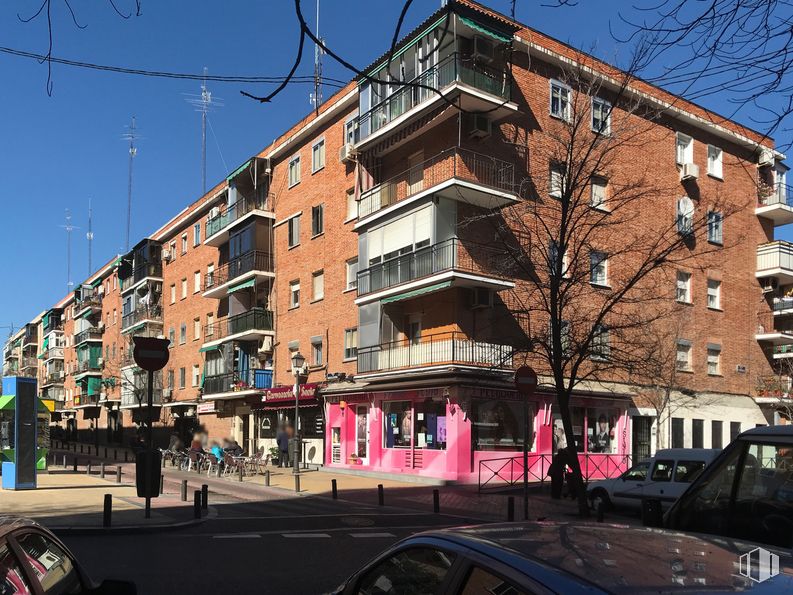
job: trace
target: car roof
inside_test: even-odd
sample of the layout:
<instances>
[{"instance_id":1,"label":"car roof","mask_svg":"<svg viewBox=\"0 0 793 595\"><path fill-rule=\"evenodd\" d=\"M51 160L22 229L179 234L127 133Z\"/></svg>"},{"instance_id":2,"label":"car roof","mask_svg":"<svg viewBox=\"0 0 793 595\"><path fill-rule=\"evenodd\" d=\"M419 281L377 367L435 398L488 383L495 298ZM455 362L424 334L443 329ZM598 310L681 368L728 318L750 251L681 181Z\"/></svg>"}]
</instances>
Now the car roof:
<instances>
[{"instance_id":1,"label":"car roof","mask_svg":"<svg viewBox=\"0 0 793 595\"><path fill-rule=\"evenodd\" d=\"M532 576L537 565L548 566L565 575L609 592L624 593L667 591L671 586L702 585L719 591L748 590L752 585L751 581L735 575L734 566L739 556L755 549L756 544L713 536L689 534L661 529L601 523L565 522L540 522L481 525L438 530L419 534L425 537L435 537L478 552L492 559L506 561L528 576ZM793 553L765 547L780 556L780 576L774 579L778 592L793 591ZM522 560L526 564L515 563L514 559Z\"/></svg>"},{"instance_id":2,"label":"car roof","mask_svg":"<svg viewBox=\"0 0 793 595\"><path fill-rule=\"evenodd\" d=\"M745 431L739 435L739 439L746 437L758 436L767 437L776 436L793 438L793 425L772 425L768 426L764 426L758 427Z\"/></svg>"},{"instance_id":3,"label":"car roof","mask_svg":"<svg viewBox=\"0 0 793 595\"><path fill-rule=\"evenodd\" d=\"M5 516L0 516L0 537L3 537L14 530L25 527L32 527L41 528L40 525L31 519L18 516L7 515Z\"/></svg>"},{"instance_id":4,"label":"car roof","mask_svg":"<svg viewBox=\"0 0 793 595\"><path fill-rule=\"evenodd\" d=\"M683 458L689 458L696 457L710 459L715 458L721 451L721 449L689 448L671 448L657 450L653 458L672 458L676 459Z\"/></svg>"}]
</instances>

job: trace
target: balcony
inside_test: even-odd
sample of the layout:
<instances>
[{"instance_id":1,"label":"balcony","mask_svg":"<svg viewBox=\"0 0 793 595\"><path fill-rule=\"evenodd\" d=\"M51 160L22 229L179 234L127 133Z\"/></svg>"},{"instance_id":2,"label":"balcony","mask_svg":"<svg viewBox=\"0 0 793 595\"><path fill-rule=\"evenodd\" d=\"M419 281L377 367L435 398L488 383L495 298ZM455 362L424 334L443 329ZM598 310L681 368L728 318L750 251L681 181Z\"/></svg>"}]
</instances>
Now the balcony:
<instances>
[{"instance_id":1,"label":"balcony","mask_svg":"<svg viewBox=\"0 0 793 595\"><path fill-rule=\"evenodd\" d=\"M62 369L48 372L44 376L43 374L42 383L46 385L55 384L63 384L65 379L65 373Z\"/></svg>"},{"instance_id":2,"label":"balcony","mask_svg":"<svg viewBox=\"0 0 793 595\"><path fill-rule=\"evenodd\" d=\"M773 313L759 315L756 334L756 340L760 342L771 344L775 346L793 344L793 321L773 317Z\"/></svg>"},{"instance_id":3,"label":"balcony","mask_svg":"<svg viewBox=\"0 0 793 595\"><path fill-rule=\"evenodd\" d=\"M509 256L502 250L471 242L465 242L457 238L447 240L386 261L359 272L357 278L357 294L359 298L355 303L363 303L387 297L408 290L418 290L439 284L445 288L450 286L487 287L497 290L514 287L514 283L504 273L507 268Z\"/></svg>"},{"instance_id":4,"label":"balcony","mask_svg":"<svg viewBox=\"0 0 793 595\"><path fill-rule=\"evenodd\" d=\"M253 198L240 197L234 204L222 208L219 214L208 219L205 225L205 237L204 244L217 247L228 241L229 231L233 224L257 215L275 218L272 208L273 195L263 197Z\"/></svg>"},{"instance_id":5,"label":"balcony","mask_svg":"<svg viewBox=\"0 0 793 595\"><path fill-rule=\"evenodd\" d=\"M75 347L83 343L90 341L97 341L101 342L103 330L95 327L82 331L75 335Z\"/></svg>"},{"instance_id":6,"label":"balcony","mask_svg":"<svg viewBox=\"0 0 793 595\"><path fill-rule=\"evenodd\" d=\"M793 283L793 244L786 241L778 240L759 245L757 249L757 265L756 278L762 278L775 277L780 285L785 285Z\"/></svg>"},{"instance_id":7,"label":"balcony","mask_svg":"<svg viewBox=\"0 0 793 595\"><path fill-rule=\"evenodd\" d=\"M89 359L77 362L76 370L74 376L75 381L77 381L88 376L93 376L100 375L102 367L98 359L94 358L89 358Z\"/></svg>"},{"instance_id":8,"label":"balcony","mask_svg":"<svg viewBox=\"0 0 793 595\"><path fill-rule=\"evenodd\" d=\"M131 275L125 279L121 279L121 293L125 292L129 290L145 279L150 278L162 280L162 262L160 261L141 264L134 268Z\"/></svg>"},{"instance_id":9,"label":"balcony","mask_svg":"<svg viewBox=\"0 0 793 595\"><path fill-rule=\"evenodd\" d=\"M211 324L204 326L204 346L214 345L231 340L238 340L242 341L259 339L264 334L270 334L274 331L273 322L273 312L262 308L254 308L247 312L219 319Z\"/></svg>"},{"instance_id":10,"label":"balcony","mask_svg":"<svg viewBox=\"0 0 793 595\"><path fill-rule=\"evenodd\" d=\"M271 253L254 250L232 259L211 273L207 273L205 280L205 290L202 297L215 298L221 298L238 289L240 284L247 281L265 277L273 277L273 258Z\"/></svg>"},{"instance_id":11,"label":"balcony","mask_svg":"<svg viewBox=\"0 0 793 595\"><path fill-rule=\"evenodd\" d=\"M141 327L148 323L152 323L162 325L162 308L159 304L155 306L143 307L138 308L133 311L122 316L122 323L121 332L126 333Z\"/></svg>"},{"instance_id":12,"label":"balcony","mask_svg":"<svg viewBox=\"0 0 793 595\"><path fill-rule=\"evenodd\" d=\"M63 347L51 347L44 353L43 360L47 361L55 359L63 359L64 355L64 351Z\"/></svg>"},{"instance_id":13,"label":"balcony","mask_svg":"<svg viewBox=\"0 0 793 595\"><path fill-rule=\"evenodd\" d=\"M762 403L776 402L782 399L790 399L793 386L790 376L783 374L778 375L758 377L755 401Z\"/></svg>"},{"instance_id":14,"label":"balcony","mask_svg":"<svg viewBox=\"0 0 793 595\"><path fill-rule=\"evenodd\" d=\"M244 372L231 372L218 375L208 376L204 378L203 391L204 397L211 396L218 398L222 395L234 395L234 393L241 393L250 394L260 390L267 389L272 387L272 370L266 369L252 369Z\"/></svg>"},{"instance_id":15,"label":"balcony","mask_svg":"<svg viewBox=\"0 0 793 595\"><path fill-rule=\"evenodd\" d=\"M502 207L517 201L514 164L466 149L453 147L363 192L358 203L359 226L364 218L409 199L416 200L431 193L489 209Z\"/></svg>"},{"instance_id":16,"label":"balcony","mask_svg":"<svg viewBox=\"0 0 793 595\"><path fill-rule=\"evenodd\" d=\"M451 100L466 112L487 112L489 117L497 119L517 110L517 106L511 102L511 79L509 71L504 68L495 68L477 63L459 53L453 53L434 66L410 81L411 86L402 86L395 92L357 118L357 148L362 149L368 148L377 139L406 123L426 114L436 107L448 105ZM457 110L447 110L450 116L455 114ZM454 100L459 95L459 101Z\"/></svg>"},{"instance_id":17,"label":"balcony","mask_svg":"<svg viewBox=\"0 0 793 595\"><path fill-rule=\"evenodd\" d=\"M756 215L772 221L775 226L785 225L793 222L793 188L781 182L777 182L773 184L765 184L760 186L758 194L758 205L756 208Z\"/></svg>"},{"instance_id":18,"label":"balcony","mask_svg":"<svg viewBox=\"0 0 793 595\"><path fill-rule=\"evenodd\" d=\"M39 363L37 357L22 357L20 369L23 371L31 369L37 369Z\"/></svg>"},{"instance_id":19,"label":"balcony","mask_svg":"<svg viewBox=\"0 0 793 595\"><path fill-rule=\"evenodd\" d=\"M75 303L75 318L79 318L85 315L89 311L93 313L101 312L102 304L102 296L97 293L92 293L94 294L82 298Z\"/></svg>"},{"instance_id":20,"label":"balcony","mask_svg":"<svg viewBox=\"0 0 793 595\"><path fill-rule=\"evenodd\" d=\"M81 409L95 407L99 407L99 394L94 394L90 395L86 394L74 394L74 409Z\"/></svg>"},{"instance_id":21,"label":"balcony","mask_svg":"<svg viewBox=\"0 0 793 595\"><path fill-rule=\"evenodd\" d=\"M368 347L359 348L357 354L357 364L358 374L369 374L399 370L403 371L415 368L422 369L438 367L458 367L500 370L510 370L512 366L512 348L507 345L488 343L474 340L459 332L453 331L421 337L417 343L406 340L401 340Z\"/></svg>"}]
</instances>

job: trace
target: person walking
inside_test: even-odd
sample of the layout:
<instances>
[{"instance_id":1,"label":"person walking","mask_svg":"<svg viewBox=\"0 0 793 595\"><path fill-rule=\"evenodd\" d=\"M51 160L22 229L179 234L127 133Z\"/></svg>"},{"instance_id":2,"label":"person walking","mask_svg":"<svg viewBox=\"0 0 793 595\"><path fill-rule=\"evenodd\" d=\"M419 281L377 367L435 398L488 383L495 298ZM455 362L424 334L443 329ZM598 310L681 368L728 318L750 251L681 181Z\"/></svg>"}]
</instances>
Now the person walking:
<instances>
[{"instance_id":1,"label":"person walking","mask_svg":"<svg viewBox=\"0 0 793 595\"><path fill-rule=\"evenodd\" d=\"M549 466L547 474L551 479L551 495L552 499L561 499L564 482L566 462L566 448L560 449L553 455L551 465Z\"/></svg>"},{"instance_id":2,"label":"person walking","mask_svg":"<svg viewBox=\"0 0 793 595\"><path fill-rule=\"evenodd\" d=\"M280 425L276 437L276 441L279 452L279 467L288 467L289 440L289 436L284 425Z\"/></svg>"}]
</instances>

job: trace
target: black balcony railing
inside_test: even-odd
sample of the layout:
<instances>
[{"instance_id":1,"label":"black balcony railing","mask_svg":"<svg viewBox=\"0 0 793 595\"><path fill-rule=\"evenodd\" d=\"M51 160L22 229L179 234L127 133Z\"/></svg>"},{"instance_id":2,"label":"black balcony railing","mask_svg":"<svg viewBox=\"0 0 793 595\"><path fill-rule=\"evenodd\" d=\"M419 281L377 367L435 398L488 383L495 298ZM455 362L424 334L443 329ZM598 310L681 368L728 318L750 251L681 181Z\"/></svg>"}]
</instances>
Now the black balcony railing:
<instances>
[{"instance_id":1,"label":"black balcony railing","mask_svg":"<svg viewBox=\"0 0 793 595\"><path fill-rule=\"evenodd\" d=\"M511 193L515 191L515 168L513 164L481 153L458 147L453 147L442 152L362 192L358 204L358 216L362 218L437 185L452 179L457 179Z\"/></svg>"},{"instance_id":2,"label":"black balcony railing","mask_svg":"<svg viewBox=\"0 0 793 595\"><path fill-rule=\"evenodd\" d=\"M511 96L511 81L509 73L505 68L496 68L475 63L472 59L457 53L453 53L409 82L414 84L404 86L360 116L357 120L357 128L358 140L363 140L425 101L438 96L437 92L457 82L462 83L508 101Z\"/></svg>"},{"instance_id":3,"label":"black balcony railing","mask_svg":"<svg viewBox=\"0 0 793 595\"><path fill-rule=\"evenodd\" d=\"M260 251L250 251L240 256L233 258L213 272L206 274L205 285L205 289L211 289L224 284L246 273L253 271L273 272L273 259L271 253Z\"/></svg>"},{"instance_id":4,"label":"black balcony railing","mask_svg":"<svg viewBox=\"0 0 793 595\"><path fill-rule=\"evenodd\" d=\"M506 258L504 250L498 250L484 245L463 241L457 238L447 240L386 261L359 272L357 278L357 291L360 296L446 271L455 269L463 271L498 276L500 266Z\"/></svg>"},{"instance_id":5,"label":"black balcony railing","mask_svg":"<svg viewBox=\"0 0 793 595\"><path fill-rule=\"evenodd\" d=\"M142 307L137 309L122 316L122 331L126 330L144 321L162 321L162 308L159 304L154 306Z\"/></svg>"},{"instance_id":6,"label":"black balcony railing","mask_svg":"<svg viewBox=\"0 0 793 595\"><path fill-rule=\"evenodd\" d=\"M121 290L123 291L134 285L140 281L148 277L158 278L162 278L162 264L161 260L156 262L144 263L135 267L131 276L121 280Z\"/></svg>"},{"instance_id":7,"label":"black balcony railing","mask_svg":"<svg viewBox=\"0 0 793 595\"><path fill-rule=\"evenodd\" d=\"M215 394L228 392L258 389L266 389L272 387L272 370L258 369L255 370L251 369L243 372L238 371L209 376L204 377L203 394Z\"/></svg>"},{"instance_id":8,"label":"black balcony railing","mask_svg":"<svg viewBox=\"0 0 793 595\"><path fill-rule=\"evenodd\" d=\"M453 364L495 369L512 369L512 350L511 346L474 340L459 332L452 331L419 337L416 341L406 340L395 341L372 346L359 348L357 354L357 368L359 373L406 369L406 368Z\"/></svg>"},{"instance_id":9,"label":"black balcony railing","mask_svg":"<svg viewBox=\"0 0 793 595\"><path fill-rule=\"evenodd\" d=\"M254 308L247 312L219 319L204 327L204 338L206 342L215 341L226 337L253 330L264 331L273 331L273 312L262 308Z\"/></svg>"},{"instance_id":10,"label":"black balcony railing","mask_svg":"<svg viewBox=\"0 0 793 595\"><path fill-rule=\"evenodd\" d=\"M241 197L234 203L228 206L224 206L219 214L208 219L205 225L205 238L208 238L229 226L234 222L250 212L254 210L269 210L271 207L271 196L264 196L262 197Z\"/></svg>"},{"instance_id":11,"label":"black balcony railing","mask_svg":"<svg viewBox=\"0 0 793 595\"><path fill-rule=\"evenodd\" d=\"M87 341L92 340L101 340L103 331L98 328L90 328L79 333L75 335L75 345L78 345Z\"/></svg>"}]
</instances>

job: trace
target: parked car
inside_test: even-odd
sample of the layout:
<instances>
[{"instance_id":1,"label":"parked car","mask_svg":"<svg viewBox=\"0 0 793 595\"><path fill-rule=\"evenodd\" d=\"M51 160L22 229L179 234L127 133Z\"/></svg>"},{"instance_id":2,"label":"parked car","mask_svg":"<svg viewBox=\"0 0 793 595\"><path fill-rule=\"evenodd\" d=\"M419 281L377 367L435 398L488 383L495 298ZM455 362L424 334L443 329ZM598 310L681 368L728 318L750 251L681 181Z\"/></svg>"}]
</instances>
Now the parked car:
<instances>
[{"instance_id":1,"label":"parked car","mask_svg":"<svg viewBox=\"0 0 793 595\"><path fill-rule=\"evenodd\" d=\"M793 425L754 428L739 435L688 488L667 513L663 524L669 528L742 539L788 548L793 547Z\"/></svg>"},{"instance_id":2,"label":"parked car","mask_svg":"<svg viewBox=\"0 0 793 595\"><path fill-rule=\"evenodd\" d=\"M135 595L138 591L132 582L108 580L98 584L91 580L65 545L49 531L33 521L19 517L0 517L0 593L17 594L120 595Z\"/></svg>"},{"instance_id":3,"label":"parked car","mask_svg":"<svg viewBox=\"0 0 793 595\"><path fill-rule=\"evenodd\" d=\"M641 508L643 500L650 498L660 501L662 507L668 507L684 493L691 483L717 456L722 451L715 449L672 448L660 450L652 457L636 464L616 478L591 482L587 489L588 497L596 509L601 502L607 510L616 507Z\"/></svg>"},{"instance_id":4,"label":"parked car","mask_svg":"<svg viewBox=\"0 0 793 595\"><path fill-rule=\"evenodd\" d=\"M493 593L508 595L531 593L652 593L673 591L732 592L752 589L752 593L774 593L793 592L793 555L788 551L771 551L779 557L779 574L759 584L737 572L738 558L756 548L754 544L656 529L592 523L511 523L438 530L415 535L396 544L353 575L335 591L336 595L447 594L475 595Z\"/></svg>"}]
</instances>

